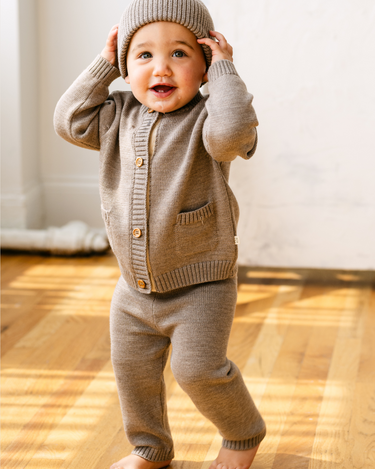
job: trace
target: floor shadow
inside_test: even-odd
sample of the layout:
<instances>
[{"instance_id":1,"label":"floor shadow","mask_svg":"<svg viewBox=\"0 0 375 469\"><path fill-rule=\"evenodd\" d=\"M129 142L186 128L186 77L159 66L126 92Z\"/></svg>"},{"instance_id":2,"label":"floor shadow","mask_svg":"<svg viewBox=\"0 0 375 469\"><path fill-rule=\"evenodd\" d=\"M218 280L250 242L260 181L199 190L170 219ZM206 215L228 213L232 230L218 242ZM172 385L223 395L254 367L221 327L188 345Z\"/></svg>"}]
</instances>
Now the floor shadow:
<instances>
[{"instance_id":1,"label":"floor shadow","mask_svg":"<svg viewBox=\"0 0 375 469\"><path fill-rule=\"evenodd\" d=\"M242 285L260 285L289 286L304 287L300 296L300 300L304 300L322 294L321 288L325 288L325 293L342 288L370 288L375 289L375 271L352 271L328 269L309 269L267 268L240 266L238 274L238 288ZM291 296L289 292L278 292L266 298L257 299L237 305L235 315L238 317L255 312L265 311L273 306L275 298L277 295L279 306L285 305L292 301L296 301Z\"/></svg>"},{"instance_id":2,"label":"floor shadow","mask_svg":"<svg viewBox=\"0 0 375 469\"><path fill-rule=\"evenodd\" d=\"M369 270L355 270L331 269L318 269L286 268L268 268L259 267L239 266L238 275L238 284L269 285L281 285L298 286L302 284L317 285L322 285L338 287L346 287L369 286L375 287L375 271Z\"/></svg>"}]
</instances>

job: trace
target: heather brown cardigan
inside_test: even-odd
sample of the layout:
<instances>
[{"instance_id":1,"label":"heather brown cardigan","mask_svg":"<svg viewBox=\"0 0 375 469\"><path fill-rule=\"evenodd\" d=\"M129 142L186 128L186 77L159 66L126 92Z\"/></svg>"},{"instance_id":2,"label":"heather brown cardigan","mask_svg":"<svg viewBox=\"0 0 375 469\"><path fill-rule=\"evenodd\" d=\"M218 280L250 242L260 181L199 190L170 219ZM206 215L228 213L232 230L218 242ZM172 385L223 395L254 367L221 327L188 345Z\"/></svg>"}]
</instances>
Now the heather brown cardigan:
<instances>
[{"instance_id":1,"label":"heather brown cardigan","mask_svg":"<svg viewBox=\"0 0 375 469\"><path fill-rule=\"evenodd\" d=\"M73 83L58 102L54 117L56 133L71 143L86 148L100 151L100 191L103 215L112 249L118 260L122 275L131 286L146 294L151 292L150 272L147 267L147 256L157 292L164 292L193 284L225 279L236 274L237 246L235 239L239 213L238 204L228 184L230 162L238 155L248 160L256 150L258 122L252 104L252 95L248 93L232 62L223 60L214 63L209 70L209 97L200 93L187 105L171 113L148 112L148 108L139 103L131 92L116 91L109 95L108 85L120 75L119 70L99 55ZM160 118L152 161L148 155L149 134L158 117Z\"/></svg>"}]
</instances>

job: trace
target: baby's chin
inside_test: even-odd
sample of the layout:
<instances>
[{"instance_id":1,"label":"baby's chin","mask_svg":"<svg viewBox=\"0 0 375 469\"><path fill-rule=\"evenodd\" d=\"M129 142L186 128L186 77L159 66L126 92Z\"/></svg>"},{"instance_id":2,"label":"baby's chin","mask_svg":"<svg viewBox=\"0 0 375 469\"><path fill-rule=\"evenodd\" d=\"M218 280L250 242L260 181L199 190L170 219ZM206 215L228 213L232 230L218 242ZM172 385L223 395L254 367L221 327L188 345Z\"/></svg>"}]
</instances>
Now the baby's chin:
<instances>
[{"instance_id":1,"label":"baby's chin","mask_svg":"<svg viewBox=\"0 0 375 469\"><path fill-rule=\"evenodd\" d=\"M157 101L154 103L152 103L151 108L161 113L167 113L172 112L179 109L179 108L183 107L184 104L178 103L169 103L165 101Z\"/></svg>"},{"instance_id":2,"label":"baby's chin","mask_svg":"<svg viewBox=\"0 0 375 469\"><path fill-rule=\"evenodd\" d=\"M190 93L194 95L182 96L176 94L176 96L171 95L170 97L162 99L144 99L144 97L140 99L136 96L135 96L139 102L148 108L161 113L169 113L177 110L181 108L190 102L194 97L197 93Z\"/></svg>"}]
</instances>

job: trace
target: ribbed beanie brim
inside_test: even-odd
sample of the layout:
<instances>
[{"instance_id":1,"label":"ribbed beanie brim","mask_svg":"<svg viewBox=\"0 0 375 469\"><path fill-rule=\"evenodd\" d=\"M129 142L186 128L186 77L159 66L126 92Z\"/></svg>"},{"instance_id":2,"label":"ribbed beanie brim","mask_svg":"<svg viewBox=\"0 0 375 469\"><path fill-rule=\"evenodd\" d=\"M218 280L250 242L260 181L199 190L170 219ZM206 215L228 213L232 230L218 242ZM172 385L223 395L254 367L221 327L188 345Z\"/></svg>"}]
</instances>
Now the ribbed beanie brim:
<instances>
[{"instance_id":1,"label":"ribbed beanie brim","mask_svg":"<svg viewBox=\"0 0 375 469\"><path fill-rule=\"evenodd\" d=\"M127 77L126 62L126 58L128 47L132 37L138 29L147 24L160 21L174 22L183 25L193 33L198 38L210 37L209 31L214 29L213 21L207 8L200 0L134 0L128 7L123 14L119 23L118 36L118 61L120 72L123 78ZM202 45L208 68L211 64L212 56L210 46Z\"/></svg>"}]
</instances>

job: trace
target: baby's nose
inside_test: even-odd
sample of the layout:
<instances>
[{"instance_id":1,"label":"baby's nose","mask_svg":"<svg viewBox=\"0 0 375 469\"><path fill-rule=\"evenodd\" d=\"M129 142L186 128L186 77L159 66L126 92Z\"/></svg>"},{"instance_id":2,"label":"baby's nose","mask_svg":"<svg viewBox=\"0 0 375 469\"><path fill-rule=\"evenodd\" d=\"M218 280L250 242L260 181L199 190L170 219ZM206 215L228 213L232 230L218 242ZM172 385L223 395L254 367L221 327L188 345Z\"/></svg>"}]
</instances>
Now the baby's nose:
<instances>
[{"instance_id":1,"label":"baby's nose","mask_svg":"<svg viewBox=\"0 0 375 469\"><path fill-rule=\"evenodd\" d=\"M153 74L153 76L171 76L172 72L167 62L163 61L157 61L159 62L155 63Z\"/></svg>"}]
</instances>

